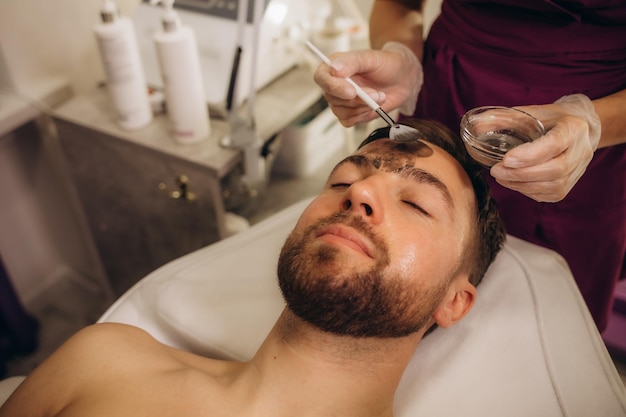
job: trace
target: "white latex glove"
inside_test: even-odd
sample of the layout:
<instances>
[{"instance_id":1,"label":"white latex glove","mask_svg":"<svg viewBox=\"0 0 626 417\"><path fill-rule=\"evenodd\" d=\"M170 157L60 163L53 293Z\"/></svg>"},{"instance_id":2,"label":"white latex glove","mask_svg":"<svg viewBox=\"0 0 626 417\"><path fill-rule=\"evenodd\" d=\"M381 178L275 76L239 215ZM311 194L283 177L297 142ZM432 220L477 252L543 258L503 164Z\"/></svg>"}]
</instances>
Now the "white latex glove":
<instances>
[{"instance_id":1,"label":"white latex glove","mask_svg":"<svg viewBox=\"0 0 626 417\"><path fill-rule=\"evenodd\" d=\"M400 51L405 57L406 61L405 65L415 70L412 75L416 78L410 80L408 87L408 95L404 101L399 107L399 111L404 115L411 116L415 111L417 100L423 84L423 68L421 62L413 52L404 44L397 42L388 42L383 46L382 50L386 51L389 50Z\"/></svg>"},{"instance_id":2,"label":"white latex glove","mask_svg":"<svg viewBox=\"0 0 626 417\"><path fill-rule=\"evenodd\" d=\"M591 160L598 145L601 133L601 124L590 99L581 93L562 97L552 104L516 107L540 119L548 131L545 135L530 143L526 143L507 152L501 162L493 166L490 172L497 182L506 187L519 192L537 201L544 202L555 202L563 200L583 174Z\"/></svg>"},{"instance_id":3,"label":"white latex glove","mask_svg":"<svg viewBox=\"0 0 626 417\"><path fill-rule=\"evenodd\" d=\"M405 45L395 42L386 43L382 50L359 50L333 54L330 58L332 65L320 64L315 71L314 80L322 88L325 97L333 112L344 126L352 126L358 123L369 121L378 117L357 95L355 90L344 78L349 77L360 86L375 101L388 112L401 106L401 111L406 114L412 114L423 82L423 72L421 64L413 52Z\"/></svg>"}]
</instances>

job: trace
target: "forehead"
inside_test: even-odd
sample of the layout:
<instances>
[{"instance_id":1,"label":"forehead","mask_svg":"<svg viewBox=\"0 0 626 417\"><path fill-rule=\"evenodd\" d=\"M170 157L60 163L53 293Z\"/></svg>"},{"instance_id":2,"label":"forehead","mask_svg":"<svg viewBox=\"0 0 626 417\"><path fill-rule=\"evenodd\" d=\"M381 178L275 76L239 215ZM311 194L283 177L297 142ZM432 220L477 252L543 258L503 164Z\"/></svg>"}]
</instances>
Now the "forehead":
<instances>
[{"instance_id":1,"label":"forehead","mask_svg":"<svg viewBox=\"0 0 626 417\"><path fill-rule=\"evenodd\" d=\"M463 169L455 158L439 147L430 143L421 141L407 142L398 142L387 139L380 139L368 144L353 154L358 155L365 156L372 164L376 169L380 169L386 171L395 171L406 166L413 166L428 167L434 171L444 173L448 171L452 171L458 174L460 170L466 177Z\"/></svg>"},{"instance_id":2,"label":"forehead","mask_svg":"<svg viewBox=\"0 0 626 417\"><path fill-rule=\"evenodd\" d=\"M408 142L398 142L387 139L383 139L369 143L354 154L368 157L374 167L378 169L382 169L386 171L396 171L407 166L414 166L416 158L427 158L434 154L434 145L427 144L419 140Z\"/></svg>"},{"instance_id":3,"label":"forehead","mask_svg":"<svg viewBox=\"0 0 626 417\"><path fill-rule=\"evenodd\" d=\"M387 172L398 173L409 168L417 167L431 174L447 186L452 194L460 198L468 197L474 200L473 188L467 175L457 160L448 153L436 145L419 141L411 142L398 142L387 139L380 139L368 144L352 155L360 155L363 164L369 165L377 170Z\"/></svg>"}]
</instances>

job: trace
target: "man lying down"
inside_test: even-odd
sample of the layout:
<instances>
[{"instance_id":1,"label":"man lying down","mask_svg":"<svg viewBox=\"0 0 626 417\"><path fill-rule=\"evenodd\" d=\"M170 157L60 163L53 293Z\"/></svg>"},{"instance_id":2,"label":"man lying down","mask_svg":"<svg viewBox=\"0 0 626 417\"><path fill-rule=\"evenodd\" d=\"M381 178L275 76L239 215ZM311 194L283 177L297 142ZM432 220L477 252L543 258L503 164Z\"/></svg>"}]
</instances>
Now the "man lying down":
<instances>
[{"instance_id":1,"label":"man lying down","mask_svg":"<svg viewBox=\"0 0 626 417\"><path fill-rule=\"evenodd\" d=\"M334 167L323 190L304 211L281 251L276 274L287 305L254 357L245 363L210 359L163 345L139 328L120 324L98 324L85 328L71 338L29 376L0 409L0 417L75 416L185 416L266 416L270 417L293 416L392 416L394 392L411 357L427 330L436 325L447 328L462 319L473 306L477 286L504 241L504 231L490 194L480 175L480 168L471 161L461 144L448 129L429 121L408 121L421 132L412 142L400 143L389 140L389 128L377 130L365 140L359 149Z\"/></svg>"}]
</instances>

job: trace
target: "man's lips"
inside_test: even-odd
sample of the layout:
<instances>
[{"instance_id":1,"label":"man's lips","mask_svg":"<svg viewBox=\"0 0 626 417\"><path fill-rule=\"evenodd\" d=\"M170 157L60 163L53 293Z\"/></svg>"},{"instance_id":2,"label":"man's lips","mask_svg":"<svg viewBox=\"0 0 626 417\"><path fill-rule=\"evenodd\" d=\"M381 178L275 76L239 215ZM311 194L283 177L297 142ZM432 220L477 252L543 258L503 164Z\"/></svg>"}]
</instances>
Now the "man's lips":
<instances>
[{"instance_id":1,"label":"man's lips","mask_svg":"<svg viewBox=\"0 0 626 417\"><path fill-rule=\"evenodd\" d=\"M355 250L363 253L370 258L374 258L375 251L372 243L354 229L343 225L335 224L323 227L316 235L316 238L322 238L331 242L337 242L345 246L351 247Z\"/></svg>"}]
</instances>

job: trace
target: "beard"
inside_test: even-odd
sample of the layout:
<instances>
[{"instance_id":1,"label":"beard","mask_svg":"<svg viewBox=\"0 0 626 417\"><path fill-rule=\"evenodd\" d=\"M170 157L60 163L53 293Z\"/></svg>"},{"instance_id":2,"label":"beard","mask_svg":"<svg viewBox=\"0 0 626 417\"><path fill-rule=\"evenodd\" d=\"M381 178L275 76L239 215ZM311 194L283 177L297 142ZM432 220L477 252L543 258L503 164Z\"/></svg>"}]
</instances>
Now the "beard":
<instances>
[{"instance_id":1,"label":"beard","mask_svg":"<svg viewBox=\"0 0 626 417\"><path fill-rule=\"evenodd\" d=\"M357 337L397 338L407 336L420 330L428 323L447 290L449 280L430 288L401 276L391 276L387 271L390 261L387 245L373 233L366 222L345 212L340 212L320 220L299 234L295 229L288 237L281 251L277 271L280 288L288 308L299 318L324 331L338 335ZM368 238L376 248L377 259L372 267L363 271L345 264L346 254L336 247L315 241L317 232L330 224L343 224L353 228Z\"/></svg>"}]
</instances>

